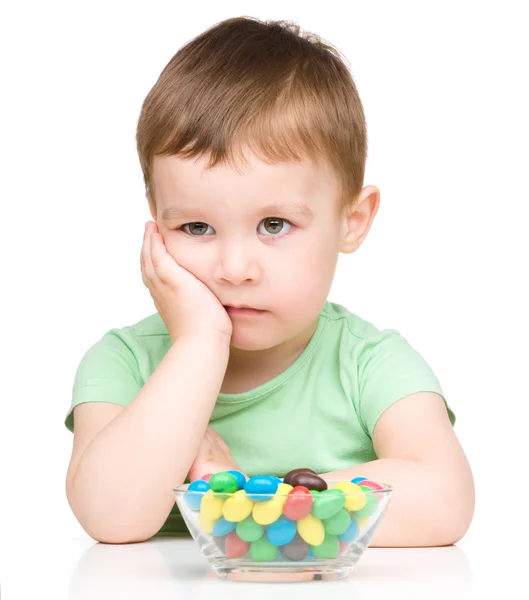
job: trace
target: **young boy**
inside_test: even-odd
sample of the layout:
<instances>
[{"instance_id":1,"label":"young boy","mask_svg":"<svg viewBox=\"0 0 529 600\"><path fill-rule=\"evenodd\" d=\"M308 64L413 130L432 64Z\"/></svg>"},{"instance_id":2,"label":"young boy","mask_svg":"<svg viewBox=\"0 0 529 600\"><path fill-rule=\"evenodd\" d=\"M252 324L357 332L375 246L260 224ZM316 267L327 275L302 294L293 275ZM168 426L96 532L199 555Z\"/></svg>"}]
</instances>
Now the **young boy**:
<instances>
[{"instance_id":1,"label":"young boy","mask_svg":"<svg viewBox=\"0 0 529 600\"><path fill-rule=\"evenodd\" d=\"M367 140L363 108L350 73L335 48L291 23L235 18L221 22L185 45L171 60L144 101L137 128L137 146L153 222L147 223L141 254L142 277L158 311L133 325L108 331L84 355L76 373L72 403L64 424L75 434L67 480L67 499L84 530L96 540L111 543L142 541L156 535L189 535L174 502L172 488L211 472L236 468L249 476L261 473L282 476L293 468L309 467L328 479L349 480L359 475L394 486L394 494L385 517L372 542L372 546L435 546L455 543L467 532L474 510L474 484L469 464L452 428L456 418L446 403L439 382L422 356L394 329L381 330L338 304L327 301L339 253L354 253L366 237L379 206L379 189L363 185Z\"/></svg>"}]
</instances>

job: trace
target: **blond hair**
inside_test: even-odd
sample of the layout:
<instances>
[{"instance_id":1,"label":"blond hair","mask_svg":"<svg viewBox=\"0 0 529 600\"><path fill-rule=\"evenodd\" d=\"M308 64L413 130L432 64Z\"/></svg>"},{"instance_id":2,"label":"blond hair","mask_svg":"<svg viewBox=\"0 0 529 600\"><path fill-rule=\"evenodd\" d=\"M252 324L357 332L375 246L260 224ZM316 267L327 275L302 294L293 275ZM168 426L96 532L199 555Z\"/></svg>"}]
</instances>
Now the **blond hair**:
<instances>
[{"instance_id":1,"label":"blond hair","mask_svg":"<svg viewBox=\"0 0 529 600\"><path fill-rule=\"evenodd\" d=\"M353 204L362 190L367 150L367 131L362 104L351 74L337 49L311 32L300 32L300 26L290 21L261 21L252 17L236 17L219 22L187 43L173 56L144 100L138 122L136 139L138 153L147 192L156 206L152 174L152 162L155 155L174 155L189 159L210 153L208 169L220 163L238 169L236 153L244 160L242 150L245 146L266 163L298 161L306 156L315 161L327 161L337 178L341 209Z\"/></svg>"}]
</instances>

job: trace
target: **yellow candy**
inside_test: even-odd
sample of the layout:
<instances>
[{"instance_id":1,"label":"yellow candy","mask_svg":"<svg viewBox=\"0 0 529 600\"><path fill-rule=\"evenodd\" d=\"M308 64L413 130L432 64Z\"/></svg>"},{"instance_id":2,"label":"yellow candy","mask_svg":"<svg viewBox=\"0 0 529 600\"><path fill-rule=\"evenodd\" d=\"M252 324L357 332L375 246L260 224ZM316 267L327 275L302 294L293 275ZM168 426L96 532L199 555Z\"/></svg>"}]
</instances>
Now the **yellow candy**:
<instances>
[{"instance_id":1,"label":"yellow candy","mask_svg":"<svg viewBox=\"0 0 529 600\"><path fill-rule=\"evenodd\" d=\"M366 517L362 518L356 518L357 521L359 525L361 531L362 531L366 528L368 523L370 519L370 517Z\"/></svg>"},{"instance_id":2,"label":"yellow candy","mask_svg":"<svg viewBox=\"0 0 529 600\"><path fill-rule=\"evenodd\" d=\"M278 488L276 494L278 502L279 500L283 506L287 499L287 495L293 488L294 487L289 484L285 483L278 484Z\"/></svg>"},{"instance_id":3,"label":"yellow candy","mask_svg":"<svg viewBox=\"0 0 529 600\"><path fill-rule=\"evenodd\" d=\"M253 508L252 514L255 522L261 525L267 525L277 521L281 514L282 514L283 504L282 498L274 497L266 501L257 501Z\"/></svg>"},{"instance_id":4,"label":"yellow candy","mask_svg":"<svg viewBox=\"0 0 529 600\"><path fill-rule=\"evenodd\" d=\"M344 506L347 510L352 511L360 510L362 508L366 505L367 499L366 495L360 487L352 482L344 481L336 484L332 487L342 491L346 494L346 498ZM356 492L354 494L348 495L347 494L352 492Z\"/></svg>"},{"instance_id":5,"label":"yellow candy","mask_svg":"<svg viewBox=\"0 0 529 600\"><path fill-rule=\"evenodd\" d=\"M297 527L299 534L304 541L310 545L317 546L323 543L325 536L325 530L322 521L310 514L305 517L297 521Z\"/></svg>"},{"instance_id":6,"label":"yellow candy","mask_svg":"<svg viewBox=\"0 0 529 600\"><path fill-rule=\"evenodd\" d=\"M215 521L221 517L223 513L223 507L225 500L221 497L217 495L214 495L214 493L211 489L206 492L202 498L200 506L200 514L204 516L204 518Z\"/></svg>"},{"instance_id":7,"label":"yellow candy","mask_svg":"<svg viewBox=\"0 0 529 600\"><path fill-rule=\"evenodd\" d=\"M210 519L204 516L205 515L201 512L198 517L198 522L201 529L204 533L206 533L211 534L213 530L216 520Z\"/></svg>"},{"instance_id":8,"label":"yellow candy","mask_svg":"<svg viewBox=\"0 0 529 600\"><path fill-rule=\"evenodd\" d=\"M225 519L232 522L240 522L247 518L252 512L254 502L248 498L244 489L242 489L237 491L225 501L222 512Z\"/></svg>"}]
</instances>

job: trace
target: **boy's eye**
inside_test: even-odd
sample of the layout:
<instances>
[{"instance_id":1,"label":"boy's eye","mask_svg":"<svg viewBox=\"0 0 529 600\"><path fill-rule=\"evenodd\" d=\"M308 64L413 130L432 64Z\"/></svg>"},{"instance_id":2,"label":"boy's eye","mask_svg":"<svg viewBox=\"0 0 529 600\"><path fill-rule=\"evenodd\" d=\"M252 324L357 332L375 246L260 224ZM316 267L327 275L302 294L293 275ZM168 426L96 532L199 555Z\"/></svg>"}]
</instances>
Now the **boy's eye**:
<instances>
[{"instance_id":1,"label":"boy's eye","mask_svg":"<svg viewBox=\"0 0 529 600\"><path fill-rule=\"evenodd\" d=\"M276 234L280 233L284 228L284 224L292 225L288 220L280 218L270 217L262 220L259 224L263 223L266 230L271 235L267 237L277 237ZM187 223L183 225L184 231L188 232L187 228L189 227L189 233L193 236L204 236L209 225L202 222L193 222L191 223Z\"/></svg>"}]
</instances>

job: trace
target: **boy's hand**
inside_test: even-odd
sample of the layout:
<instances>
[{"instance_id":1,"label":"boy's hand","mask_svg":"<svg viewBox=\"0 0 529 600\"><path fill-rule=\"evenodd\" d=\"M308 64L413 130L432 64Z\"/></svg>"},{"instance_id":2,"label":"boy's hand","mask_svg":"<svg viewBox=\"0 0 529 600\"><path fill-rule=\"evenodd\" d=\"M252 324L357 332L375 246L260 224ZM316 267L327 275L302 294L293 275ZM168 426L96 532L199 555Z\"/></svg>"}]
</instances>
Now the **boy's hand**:
<instances>
[{"instance_id":1,"label":"boy's hand","mask_svg":"<svg viewBox=\"0 0 529 600\"><path fill-rule=\"evenodd\" d=\"M155 305L166 326L173 344L178 337L199 335L203 337L215 333L227 338L228 344L232 334L232 322L226 310L218 299L204 283L180 265L176 261L167 251L163 238L154 222L149 221L146 225L141 254L142 280L152 296Z\"/></svg>"},{"instance_id":2,"label":"boy's hand","mask_svg":"<svg viewBox=\"0 0 529 600\"><path fill-rule=\"evenodd\" d=\"M193 481L209 473L215 473L220 471L233 470L237 470L243 472L232 457L230 449L222 437L212 428L208 427L202 441L197 455L192 465L188 474L189 480Z\"/></svg>"}]
</instances>

